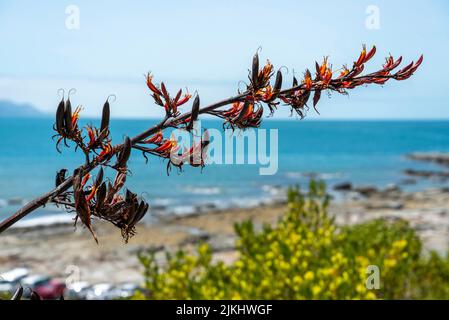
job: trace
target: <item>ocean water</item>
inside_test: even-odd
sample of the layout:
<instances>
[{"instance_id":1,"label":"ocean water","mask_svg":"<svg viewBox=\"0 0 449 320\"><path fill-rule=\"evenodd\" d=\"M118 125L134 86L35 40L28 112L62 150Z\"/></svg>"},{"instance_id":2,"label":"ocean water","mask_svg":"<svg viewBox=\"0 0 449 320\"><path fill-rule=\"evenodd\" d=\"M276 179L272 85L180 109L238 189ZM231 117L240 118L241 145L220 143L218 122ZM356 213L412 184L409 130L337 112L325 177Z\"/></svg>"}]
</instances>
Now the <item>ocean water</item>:
<instances>
[{"instance_id":1,"label":"ocean water","mask_svg":"<svg viewBox=\"0 0 449 320\"><path fill-rule=\"evenodd\" d=\"M381 187L391 183L399 183L406 178L402 171L409 168L423 168L430 169L431 165L407 160L405 155L411 152L426 151L449 151L449 121L319 121L290 119L284 121L266 120L262 127L268 129L278 129L279 139L279 164L277 175L259 175L259 165L210 165L203 169L188 167L179 175L175 170L167 177L166 164L161 159L152 157L147 165L139 152L134 151L129 164L132 173L126 185L133 191L146 198L154 209L181 214L194 210L194 205L205 205L218 207L249 206L272 199L278 188L296 184L305 185L313 173L331 185L348 180L357 185L372 184ZM72 170L84 160L81 152L75 153L73 146L69 149L64 148L62 154L57 153L51 139L53 119L0 119L0 218L4 218L24 202L53 188L56 171L61 168ZM132 136L153 125L155 120L112 120L113 143L121 142L125 133ZM30 218L58 213L51 207L32 214ZM203 128L221 128L221 122L203 120ZM404 188L424 188L440 182L425 181Z\"/></svg>"}]
</instances>

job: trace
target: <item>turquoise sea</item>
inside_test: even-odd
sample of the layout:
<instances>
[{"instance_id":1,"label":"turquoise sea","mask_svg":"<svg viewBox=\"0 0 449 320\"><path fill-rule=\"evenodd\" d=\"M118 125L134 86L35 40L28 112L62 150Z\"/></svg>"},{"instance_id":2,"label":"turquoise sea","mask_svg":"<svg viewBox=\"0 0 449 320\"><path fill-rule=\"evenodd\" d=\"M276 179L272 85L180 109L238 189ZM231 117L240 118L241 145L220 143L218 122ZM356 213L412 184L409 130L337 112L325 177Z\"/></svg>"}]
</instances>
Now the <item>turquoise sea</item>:
<instances>
[{"instance_id":1,"label":"turquoise sea","mask_svg":"<svg viewBox=\"0 0 449 320\"><path fill-rule=\"evenodd\" d=\"M337 182L350 181L357 185L373 184L381 187L391 183L399 183L406 178L402 172L408 168L430 168L429 164L413 162L404 157L408 153L422 151L449 151L449 121L323 121L290 119L284 121L266 120L262 127L268 129L279 129L279 166L277 174L269 176L261 176L257 165L212 165L202 169L188 167L181 175L174 171L167 177L165 164L160 158L151 158L147 165L139 152L134 152L129 164L132 174L128 181L128 187L147 199L155 210L166 210L180 213L187 212L197 205L206 205L218 207L243 206L254 205L271 197L276 187L283 187L295 184L306 184L311 174L316 174L331 186ZM56 171L61 168L72 170L84 160L81 153L75 153L73 148L63 150L62 155L56 152L54 143L51 138L53 119L0 119L0 219L4 217L24 202L53 188ZM111 125L114 143L120 142L125 134L132 136L154 124L155 120L112 120ZM404 188L424 188L434 184L443 184L437 181L424 181ZM203 128L221 128L221 122L203 120ZM37 217L56 213L48 208L30 216ZM89 120L94 123L99 120Z\"/></svg>"}]
</instances>

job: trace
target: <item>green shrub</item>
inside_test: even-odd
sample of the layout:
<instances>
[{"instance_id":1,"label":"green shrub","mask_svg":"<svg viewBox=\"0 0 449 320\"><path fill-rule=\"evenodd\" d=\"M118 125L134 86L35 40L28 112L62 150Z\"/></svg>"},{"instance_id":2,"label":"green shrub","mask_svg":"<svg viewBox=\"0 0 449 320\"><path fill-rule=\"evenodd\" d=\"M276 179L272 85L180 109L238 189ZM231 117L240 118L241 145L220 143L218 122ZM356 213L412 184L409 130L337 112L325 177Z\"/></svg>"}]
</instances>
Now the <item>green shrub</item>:
<instances>
[{"instance_id":1,"label":"green shrub","mask_svg":"<svg viewBox=\"0 0 449 320\"><path fill-rule=\"evenodd\" d=\"M422 257L420 240L406 222L401 220L394 221L376 220L359 225L337 228L327 211L329 200L322 183L311 182L309 191L305 196L296 188L290 188L288 195L288 210L275 226L264 225L261 231L255 231L252 221L245 221L236 225L238 259L230 265L219 262L212 262L212 251L208 244L201 244L196 254L189 254L181 250L173 254L166 252L166 265L161 269L152 253L140 255L140 260L145 269L145 286L149 293L148 297L136 294L135 298L168 299L358 299L449 298L449 260L433 253L427 258ZM372 264L380 269L380 289L368 289L366 285L368 275L367 269Z\"/></svg>"}]
</instances>

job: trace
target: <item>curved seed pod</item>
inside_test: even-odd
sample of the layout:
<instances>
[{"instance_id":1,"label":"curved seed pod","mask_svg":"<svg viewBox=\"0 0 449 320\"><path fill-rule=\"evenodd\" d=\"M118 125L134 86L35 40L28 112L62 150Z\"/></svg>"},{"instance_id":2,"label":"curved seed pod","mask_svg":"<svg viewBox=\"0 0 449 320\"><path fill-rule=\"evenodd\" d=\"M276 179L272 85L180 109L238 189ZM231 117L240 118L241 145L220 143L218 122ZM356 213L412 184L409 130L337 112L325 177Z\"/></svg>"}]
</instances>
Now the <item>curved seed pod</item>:
<instances>
[{"instance_id":1,"label":"curved seed pod","mask_svg":"<svg viewBox=\"0 0 449 320\"><path fill-rule=\"evenodd\" d=\"M20 286L19 287L15 292L11 298L11 300L20 300L22 298L23 294L23 288L24 287Z\"/></svg>"},{"instance_id":2,"label":"curved seed pod","mask_svg":"<svg viewBox=\"0 0 449 320\"><path fill-rule=\"evenodd\" d=\"M133 213L133 215L131 215L128 217L128 221L127 223L129 227L134 227L140 219L142 219L146 212L146 205L147 205L145 201L140 201L142 202L138 203L137 207Z\"/></svg>"},{"instance_id":3,"label":"curved seed pod","mask_svg":"<svg viewBox=\"0 0 449 320\"><path fill-rule=\"evenodd\" d=\"M132 145L130 138L127 136L126 135L125 140L123 146L123 148L118 157L117 167L120 168L125 167L127 162L129 158L131 153Z\"/></svg>"},{"instance_id":4,"label":"curved seed pod","mask_svg":"<svg viewBox=\"0 0 449 320\"><path fill-rule=\"evenodd\" d=\"M274 88L275 93L276 91L280 91L280 90L282 86L283 77L282 79L282 73L279 69L277 72Z\"/></svg>"},{"instance_id":5,"label":"curved seed pod","mask_svg":"<svg viewBox=\"0 0 449 320\"><path fill-rule=\"evenodd\" d=\"M139 209L140 208L139 205L138 201L136 201L130 206L129 206L128 210L127 223L130 226L128 227L132 227L133 226L133 222L135 219Z\"/></svg>"},{"instance_id":6,"label":"curved seed pod","mask_svg":"<svg viewBox=\"0 0 449 320\"><path fill-rule=\"evenodd\" d=\"M253 58L252 65L252 69L251 78L253 86L256 87L258 86L258 82L259 64L259 57L257 51Z\"/></svg>"},{"instance_id":7,"label":"curved seed pod","mask_svg":"<svg viewBox=\"0 0 449 320\"><path fill-rule=\"evenodd\" d=\"M276 99L277 98L282 86L283 76L282 78L282 73L279 69L277 72L275 83L273 89L273 95L270 100L272 101Z\"/></svg>"},{"instance_id":8,"label":"curved seed pod","mask_svg":"<svg viewBox=\"0 0 449 320\"><path fill-rule=\"evenodd\" d=\"M98 173L96 178L94 186L95 185L97 188L102 183L104 174L103 169L102 167L101 167Z\"/></svg>"},{"instance_id":9,"label":"curved seed pod","mask_svg":"<svg viewBox=\"0 0 449 320\"><path fill-rule=\"evenodd\" d=\"M97 207L100 205L102 205L106 197L107 190L106 183L104 182L102 182L98 189L97 194L97 200L96 198L97 203Z\"/></svg>"},{"instance_id":10,"label":"curved seed pod","mask_svg":"<svg viewBox=\"0 0 449 320\"><path fill-rule=\"evenodd\" d=\"M61 134L64 132L64 117L65 107L64 98L62 98L57 108L56 115L56 131Z\"/></svg>"},{"instance_id":11,"label":"curved seed pod","mask_svg":"<svg viewBox=\"0 0 449 320\"><path fill-rule=\"evenodd\" d=\"M129 203L133 201L133 199L135 199L137 195L132 192L128 189L126 190L125 201Z\"/></svg>"},{"instance_id":12,"label":"curved seed pod","mask_svg":"<svg viewBox=\"0 0 449 320\"><path fill-rule=\"evenodd\" d=\"M69 134L70 133L71 133L73 129L72 122L72 110L70 98L67 98L67 100L65 104L64 118L65 120L65 128Z\"/></svg>"},{"instance_id":13,"label":"curved seed pod","mask_svg":"<svg viewBox=\"0 0 449 320\"><path fill-rule=\"evenodd\" d=\"M109 100L106 100L106 102L104 104L102 112L102 116L101 123L100 132L103 132L103 130L109 127L110 117L110 107Z\"/></svg>"},{"instance_id":14,"label":"curved seed pod","mask_svg":"<svg viewBox=\"0 0 449 320\"><path fill-rule=\"evenodd\" d=\"M147 213L149 208L149 204L144 202L143 203L145 204L141 211L140 211L136 221L136 223L140 221L146 214Z\"/></svg>"},{"instance_id":15,"label":"curved seed pod","mask_svg":"<svg viewBox=\"0 0 449 320\"><path fill-rule=\"evenodd\" d=\"M194 122L198 119L200 104L200 99L198 95L197 95L193 103L190 120L187 130L190 131L193 129Z\"/></svg>"},{"instance_id":16,"label":"curved seed pod","mask_svg":"<svg viewBox=\"0 0 449 320\"><path fill-rule=\"evenodd\" d=\"M149 206L145 201L141 201L136 211L136 213L133 220L132 220L130 224L133 226L139 222L147 212Z\"/></svg>"}]
</instances>

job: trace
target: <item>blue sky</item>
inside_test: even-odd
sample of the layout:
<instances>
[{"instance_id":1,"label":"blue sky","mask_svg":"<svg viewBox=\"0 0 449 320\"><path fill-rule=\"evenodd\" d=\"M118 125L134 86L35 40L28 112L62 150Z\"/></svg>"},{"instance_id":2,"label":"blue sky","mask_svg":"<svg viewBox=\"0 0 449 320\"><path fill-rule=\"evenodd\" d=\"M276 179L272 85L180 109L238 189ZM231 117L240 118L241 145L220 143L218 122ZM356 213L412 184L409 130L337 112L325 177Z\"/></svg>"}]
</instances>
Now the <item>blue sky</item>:
<instances>
[{"instance_id":1,"label":"blue sky","mask_svg":"<svg viewBox=\"0 0 449 320\"><path fill-rule=\"evenodd\" d=\"M161 110L153 105L145 86L143 74L150 70L173 89L188 86L191 92L198 90L204 103L219 100L235 93L239 80L245 80L253 53L262 45L261 59L269 58L278 67L284 65L301 72L326 54L335 66L352 62L357 56L362 44L377 45L378 55L371 63L371 68L381 65L386 54L403 55L406 61L415 59L423 52L425 56L425 62L413 78L404 82L389 83L384 87L361 88L351 93L350 98L333 96L320 102L321 118L383 119L410 118L449 118L448 54L449 50L449 3L445 1L382 1L378 0L322 1L160 1L0 1L0 99L31 103L46 112L52 112L58 100L57 89L75 87L78 91L72 102L83 104L87 116L97 116L106 96L114 92L118 98L111 111L115 117L156 117L161 115ZM80 10L80 30L66 29L66 7L75 4ZM367 8L370 4L379 7L380 29L373 30L366 28ZM289 112L280 112L279 116L287 116Z\"/></svg>"}]
</instances>

